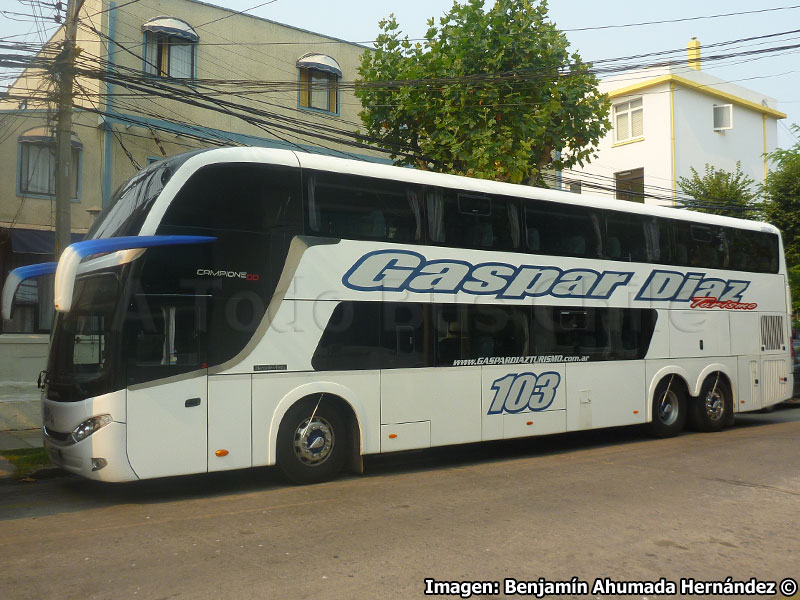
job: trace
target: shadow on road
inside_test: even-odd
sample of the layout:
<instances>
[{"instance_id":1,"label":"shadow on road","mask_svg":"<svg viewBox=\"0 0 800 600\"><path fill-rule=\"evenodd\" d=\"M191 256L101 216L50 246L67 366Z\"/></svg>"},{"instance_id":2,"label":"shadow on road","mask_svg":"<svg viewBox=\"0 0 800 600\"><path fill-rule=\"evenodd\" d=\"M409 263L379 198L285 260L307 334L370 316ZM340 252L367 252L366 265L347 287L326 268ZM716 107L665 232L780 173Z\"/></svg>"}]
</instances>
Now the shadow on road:
<instances>
[{"instance_id":1,"label":"shadow on road","mask_svg":"<svg viewBox=\"0 0 800 600\"><path fill-rule=\"evenodd\" d=\"M153 505L186 500L231 497L247 494L283 490L289 486L273 466L226 472L202 474L115 484L95 482L70 475L26 484L6 480L0 486L0 521L65 513L123 504ZM462 467L499 461L525 460L534 457L546 457L592 449L627 445L633 447L653 441L644 427L638 426L616 428L435 448L425 450L365 457L365 478L387 477L400 473L411 473ZM739 429L766 426L783 422L800 421L800 404L777 407L772 413L751 413L736 417L736 427L718 435ZM688 431L684 436L705 435ZM354 475L345 475L343 479L359 479Z\"/></svg>"}]
</instances>

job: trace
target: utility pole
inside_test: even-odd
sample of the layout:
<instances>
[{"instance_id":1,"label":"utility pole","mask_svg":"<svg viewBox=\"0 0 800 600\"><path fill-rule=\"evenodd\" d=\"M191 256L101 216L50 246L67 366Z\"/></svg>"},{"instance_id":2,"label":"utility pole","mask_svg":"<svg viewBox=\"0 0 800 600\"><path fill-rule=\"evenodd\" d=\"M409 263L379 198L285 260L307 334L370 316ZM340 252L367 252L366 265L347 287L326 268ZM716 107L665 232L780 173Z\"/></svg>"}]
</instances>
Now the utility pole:
<instances>
[{"instance_id":1,"label":"utility pole","mask_svg":"<svg viewBox=\"0 0 800 600\"><path fill-rule=\"evenodd\" d=\"M55 254L56 260L71 242L71 209L73 190L73 172L78 166L72 164L72 104L74 80L74 63L76 52L76 42L78 19L78 12L84 0L68 0L65 24L65 35L62 50L57 60L58 79L58 98L56 142L55 194L56 208L56 243Z\"/></svg>"}]
</instances>

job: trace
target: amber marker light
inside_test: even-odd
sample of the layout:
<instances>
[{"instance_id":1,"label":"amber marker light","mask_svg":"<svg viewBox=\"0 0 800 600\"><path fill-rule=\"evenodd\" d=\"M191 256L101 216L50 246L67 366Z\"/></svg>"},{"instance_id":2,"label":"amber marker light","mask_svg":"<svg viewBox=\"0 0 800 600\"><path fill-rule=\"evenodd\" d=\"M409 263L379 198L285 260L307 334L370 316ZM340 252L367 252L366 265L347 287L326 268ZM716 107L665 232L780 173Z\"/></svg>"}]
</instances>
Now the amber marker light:
<instances>
[{"instance_id":1,"label":"amber marker light","mask_svg":"<svg viewBox=\"0 0 800 600\"><path fill-rule=\"evenodd\" d=\"M229 451L225 449L220 449L216 451L215 454L218 457L223 457L229 454Z\"/></svg>"},{"instance_id":2,"label":"amber marker light","mask_svg":"<svg viewBox=\"0 0 800 600\"><path fill-rule=\"evenodd\" d=\"M533 421L527 421L526 425L527 424L529 426L533 425Z\"/></svg>"},{"instance_id":3,"label":"amber marker light","mask_svg":"<svg viewBox=\"0 0 800 600\"><path fill-rule=\"evenodd\" d=\"M393 439L397 438L397 434L389 434L389 439Z\"/></svg>"}]
</instances>

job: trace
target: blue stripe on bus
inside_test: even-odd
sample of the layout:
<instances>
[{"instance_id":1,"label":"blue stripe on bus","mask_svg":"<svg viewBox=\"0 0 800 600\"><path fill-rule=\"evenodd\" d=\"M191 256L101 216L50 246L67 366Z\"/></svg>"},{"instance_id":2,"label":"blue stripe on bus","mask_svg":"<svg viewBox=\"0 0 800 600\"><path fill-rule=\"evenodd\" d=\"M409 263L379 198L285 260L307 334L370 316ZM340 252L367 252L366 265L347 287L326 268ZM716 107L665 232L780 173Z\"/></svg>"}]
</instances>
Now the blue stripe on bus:
<instances>
[{"instance_id":1,"label":"blue stripe on bus","mask_svg":"<svg viewBox=\"0 0 800 600\"><path fill-rule=\"evenodd\" d=\"M72 244L70 247L76 254L82 258L92 255L130 249L148 248L153 247L210 243L216 241L217 237L202 236L163 235L161 236L128 236L88 240Z\"/></svg>"},{"instance_id":2,"label":"blue stripe on bus","mask_svg":"<svg viewBox=\"0 0 800 600\"><path fill-rule=\"evenodd\" d=\"M13 270L9 273L9 277L13 274L21 281L35 277L55 273L58 263L54 262L48 262L20 267Z\"/></svg>"}]
</instances>

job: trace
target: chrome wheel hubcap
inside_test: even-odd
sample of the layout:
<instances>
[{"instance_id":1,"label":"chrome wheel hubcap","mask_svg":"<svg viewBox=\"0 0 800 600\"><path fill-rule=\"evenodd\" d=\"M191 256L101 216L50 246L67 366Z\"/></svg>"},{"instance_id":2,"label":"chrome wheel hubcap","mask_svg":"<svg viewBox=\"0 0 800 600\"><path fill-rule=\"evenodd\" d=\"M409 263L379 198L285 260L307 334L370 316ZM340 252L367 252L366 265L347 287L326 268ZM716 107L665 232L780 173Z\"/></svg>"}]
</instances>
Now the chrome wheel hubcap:
<instances>
[{"instance_id":1,"label":"chrome wheel hubcap","mask_svg":"<svg viewBox=\"0 0 800 600\"><path fill-rule=\"evenodd\" d=\"M659 420L665 425L672 425L677 420L679 413L679 404L677 396L672 391L668 391L663 397L659 406L658 415Z\"/></svg>"},{"instance_id":2,"label":"chrome wheel hubcap","mask_svg":"<svg viewBox=\"0 0 800 600\"><path fill-rule=\"evenodd\" d=\"M327 420L316 415L313 419L308 418L299 424L295 432L293 445L296 456L303 464L314 466L321 464L330 457L335 441L333 429Z\"/></svg>"},{"instance_id":3,"label":"chrome wheel hubcap","mask_svg":"<svg viewBox=\"0 0 800 600\"><path fill-rule=\"evenodd\" d=\"M723 416L725 399L723 395L717 390L707 394L705 400L705 407L707 415L710 419L715 421L720 419Z\"/></svg>"}]
</instances>

